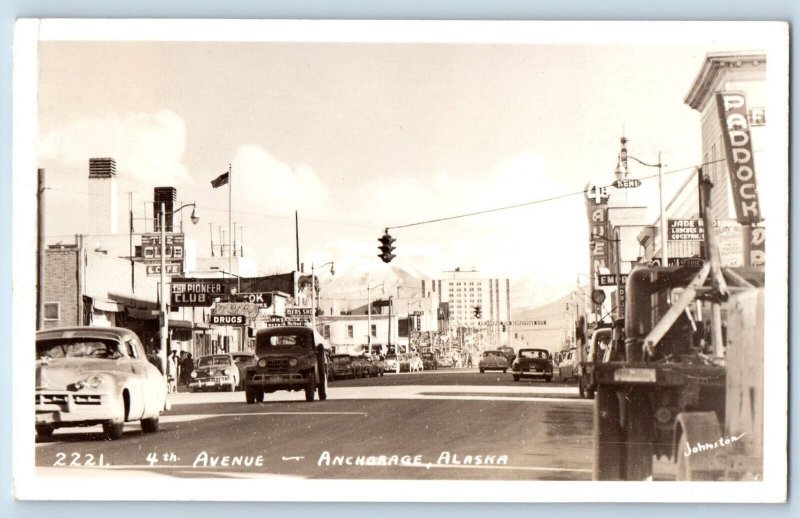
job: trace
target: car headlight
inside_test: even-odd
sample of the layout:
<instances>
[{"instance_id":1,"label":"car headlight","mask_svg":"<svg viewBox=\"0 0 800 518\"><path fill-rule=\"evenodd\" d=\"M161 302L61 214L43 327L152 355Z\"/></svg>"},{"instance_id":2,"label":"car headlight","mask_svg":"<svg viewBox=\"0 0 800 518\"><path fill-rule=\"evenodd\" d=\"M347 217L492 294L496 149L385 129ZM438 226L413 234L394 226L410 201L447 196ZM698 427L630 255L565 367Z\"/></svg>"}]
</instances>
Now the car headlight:
<instances>
[{"instance_id":1,"label":"car headlight","mask_svg":"<svg viewBox=\"0 0 800 518\"><path fill-rule=\"evenodd\" d=\"M96 389L103 385L103 378L99 376L91 376L86 380L86 384L89 388Z\"/></svg>"},{"instance_id":2,"label":"car headlight","mask_svg":"<svg viewBox=\"0 0 800 518\"><path fill-rule=\"evenodd\" d=\"M267 362L266 358L260 358L257 363L258 367L259 367L263 368L267 366Z\"/></svg>"},{"instance_id":3,"label":"car headlight","mask_svg":"<svg viewBox=\"0 0 800 518\"><path fill-rule=\"evenodd\" d=\"M198 371L194 370L190 373L191 378L196 379L198 376L197 372Z\"/></svg>"},{"instance_id":4,"label":"car headlight","mask_svg":"<svg viewBox=\"0 0 800 518\"><path fill-rule=\"evenodd\" d=\"M291 358L290 360L289 358L289 363L290 367L294 367L298 364L297 359L293 358Z\"/></svg>"}]
</instances>

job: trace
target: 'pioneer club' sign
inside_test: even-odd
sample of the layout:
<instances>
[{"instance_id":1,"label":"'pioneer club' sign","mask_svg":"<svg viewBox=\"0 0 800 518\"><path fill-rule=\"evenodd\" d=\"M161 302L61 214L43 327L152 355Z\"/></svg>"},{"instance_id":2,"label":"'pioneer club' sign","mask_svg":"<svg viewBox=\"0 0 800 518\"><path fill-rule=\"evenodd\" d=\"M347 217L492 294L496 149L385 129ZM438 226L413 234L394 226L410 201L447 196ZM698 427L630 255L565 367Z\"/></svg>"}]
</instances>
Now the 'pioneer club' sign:
<instances>
[{"instance_id":1,"label":"'pioneer club' sign","mask_svg":"<svg viewBox=\"0 0 800 518\"><path fill-rule=\"evenodd\" d=\"M755 169L752 153L751 136L748 120L748 115L745 95L740 92L718 92L716 96L717 104L726 151L726 155L734 202L738 221L743 224L751 225L762 221L757 191Z\"/></svg>"}]
</instances>

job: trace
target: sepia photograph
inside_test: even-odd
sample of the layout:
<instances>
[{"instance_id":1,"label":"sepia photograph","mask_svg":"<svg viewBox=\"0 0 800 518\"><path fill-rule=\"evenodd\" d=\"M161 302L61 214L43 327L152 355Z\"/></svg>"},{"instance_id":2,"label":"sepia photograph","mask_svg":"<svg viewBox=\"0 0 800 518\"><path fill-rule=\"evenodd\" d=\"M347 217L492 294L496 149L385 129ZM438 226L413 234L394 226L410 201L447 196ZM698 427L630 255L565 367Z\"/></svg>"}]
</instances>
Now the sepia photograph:
<instances>
[{"instance_id":1,"label":"sepia photograph","mask_svg":"<svg viewBox=\"0 0 800 518\"><path fill-rule=\"evenodd\" d=\"M13 278L13 478L16 498L44 500L486 501L782 502L786 500L788 410L789 26L779 22L553 22L25 19L16 21L14 39Z\"/></svg>"}]
</instances>

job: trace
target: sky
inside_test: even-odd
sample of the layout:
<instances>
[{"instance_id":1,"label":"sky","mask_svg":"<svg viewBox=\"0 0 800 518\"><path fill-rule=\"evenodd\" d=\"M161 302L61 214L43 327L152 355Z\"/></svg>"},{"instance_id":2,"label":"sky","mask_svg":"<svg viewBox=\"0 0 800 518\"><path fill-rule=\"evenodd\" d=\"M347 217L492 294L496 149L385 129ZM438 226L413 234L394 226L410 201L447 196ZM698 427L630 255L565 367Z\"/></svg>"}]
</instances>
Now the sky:
<instances>
[{"instance_id":1,"label":"sky","mask_svg":"<svg viewBox=\"0 0 800 518\"><path fill-rule=\"evenodd\" d=\"M390 230L398 246L393 264L434 277L456 267L476 269L487 276L512 279L515 304L526 306L545 303L576 287L576 279L588 269L588 229L582 192L588 181L612 182L622 132L628 137L629 154L653 163L661 150L669 172L699 164L701 151L700 115L682 102L709 51L720 50L717 44L621 45L161 42L42 42L39 51L39 162L48 172L47 241L68 241L87 227L88 158L112 156L117 163L120 198L120 228L127 229L127 192L133 192L135 216L140 218L155 186L175 185L181 202L197 202L200 224L186 227L187 236L197 240L200 252L208 255L210 226L227 228L228 188L212 189L209 182L232 166L233 217L263 274L294 270L294 210L299 212L302 263L336 261L337 275L380 278L387 268L377 257L378 238L386 228L567 195L555 200L487 214ZM658 214L656 181L648 178L630 198ZM667 174L665 191L669 197L690 171ZM644 178L656 172L630 162L631 177Z\"/></svg>"}]
</instances>

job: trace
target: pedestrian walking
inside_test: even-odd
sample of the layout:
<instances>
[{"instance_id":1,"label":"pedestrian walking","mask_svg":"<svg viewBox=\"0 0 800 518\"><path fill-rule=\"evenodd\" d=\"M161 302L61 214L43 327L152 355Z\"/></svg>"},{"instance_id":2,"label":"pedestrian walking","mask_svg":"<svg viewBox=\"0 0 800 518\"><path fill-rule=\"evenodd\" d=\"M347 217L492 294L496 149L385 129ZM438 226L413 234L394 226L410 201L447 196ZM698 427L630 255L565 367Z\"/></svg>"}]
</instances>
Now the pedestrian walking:
<instances>
[{"instance_id":1,"label":"pedestrian walking","mask_svg":"<svg viewBox=\"0 0 800 518\"><path fill-rule=\"evenodd\" d=\"M167 370L168 392L173 393L177 392L178 361L177 350L173 349L170 356L167 361Z\"/></svg>"},{"instance_id":2,"label":"pedestrian walking","mask_svg":"<svg viewBox=\"0 0 800 518\"><path fill-rule=\"evenodd\" d=\"M187 386L188 386L191 380L191 373L194 368L194 364L192 354L187 352L181 364L181 373L182 383Z\"/></svg>"}]
</instances>

